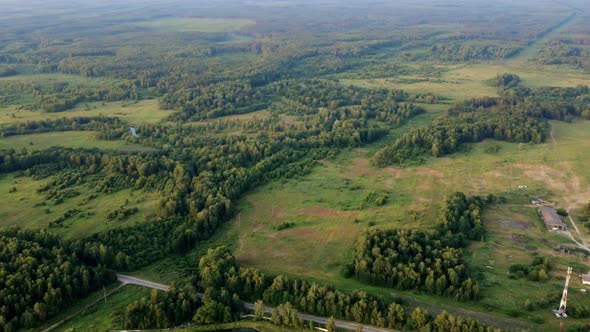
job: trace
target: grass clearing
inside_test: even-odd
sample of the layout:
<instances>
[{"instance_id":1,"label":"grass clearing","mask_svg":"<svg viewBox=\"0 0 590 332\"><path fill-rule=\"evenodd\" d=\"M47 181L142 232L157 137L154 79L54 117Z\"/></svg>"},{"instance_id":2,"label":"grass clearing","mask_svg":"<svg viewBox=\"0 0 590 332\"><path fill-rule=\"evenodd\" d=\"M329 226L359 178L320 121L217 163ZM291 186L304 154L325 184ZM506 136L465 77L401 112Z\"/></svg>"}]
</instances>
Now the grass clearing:
<instances>
[{"instance_id":1,"label":"grass clearing","mask_svg":"<svg viewBox=\"0 0 590 332\"><path fill-rule=\"evenodd\" d=\"M122 140L100 140L96 138L97 133L90 131L69 131L65 132L52 132L33 134L12 136L0 138L0 150L5 149L14 149L18 151L22 149L33 150L43 150L55 146L71 148L95 148L107 150L118 150L129 149L132 145Z\"/></svg>"},{"instance_id":2,"label":"grass clearing","mask_svg":"<svg viewBox=\"0 0 590 332\"><path fill-rule=\"evenodd\" d=\"M500 74L511 73L519 75L526 86L535 87L574 87L580 85L590 85L590 77L584 72L565 65L540 65L523 61L494 62L456 65L452 64L447 65L445 70L440 77L433 78L428 76L414 75L404 75L388 78L364 79L339 79L343 83L368 88L393 88L402 89L411 93L431 93L435 95L450 98L454 101L497 95L496 88L490 85L489 81Z\"/></svg>"},{"instance_id":3,"label":"grass clearing","mask_svg":"<svg viewBox=\"0 0 590 332\"><path fill-rule=\"evenodd\" d=\"M167 32L206 32L206 33L239 31L241 29L247 26L255 25L257 21L249 19L208 18L167 18L159 20L144 22L131 23L130 25L135 27L144 28Z\"/></svg>"},{"instance_id":4,"label":"grass clearing","mask_svg":"<svg viewBox=\"0 0 590 332\"><path fill-rule=\"evenodd\" d=\"M62 112L46 113L39 110L29 110L21 109L11 106L0 107L0 124L8 124L64 118L85 117L101 116L118 117L129 122L131 125L138 125L144 123L156 123L162 120L173 111L160 110L157 99L147 99L149 100L116 102L97 102L81 103L74 109Z\"/></svg>"},{"instance_id":5,"label":"grass clearing","mask_svg":"<svg viewBox=\"0 0 590 332\"><path fill-rule=\"evenodd\" d=\"M109 331L119 327L112 321L111 317L112 313L124 311L127 305L131 302L146 297L150 296L151 290L144 287L132 285L126 285L109 296L106 302L100 301L86 309L71 319L65 322L53 331L67 331L72 328L75 331ZM102 294L102 290L97 292L99 298ZM67 316L62 314L60 317Z\"/></svg>"},{"instance_id":6,"label":"grass clearing","mask_svg":"<svg viewBox=\"0 0 590 332\"><path fill-rule=\"evenodd\" d=\"M139 223L153 216L157 201L157 194L151 192L135 191L128 189L109 194L96 193L94 189L89 188L84 185L75 185L70 188L78 192L77 196L67 199L63 203L56 205L51 201L47 201L44 193L38 193L36 189L45 184L50 179L35 180L30 177L16 177L13 173L0 178L0 199L3 203L3 208L0 212L0 227L6 227L17 226L25 228L48 228L50 222L65 215L70 210L79 210L62 223L63 227L51 228L53 232L71 238L79 238L110 229ZM127 200L127 208L137 207L139 211L123 221L109 220L106 215L124 205ZM93 199L89 199L92 194L97 196ZM10 192L12 188L16 188L16 192Z\"/></svg>"}]
</instances>

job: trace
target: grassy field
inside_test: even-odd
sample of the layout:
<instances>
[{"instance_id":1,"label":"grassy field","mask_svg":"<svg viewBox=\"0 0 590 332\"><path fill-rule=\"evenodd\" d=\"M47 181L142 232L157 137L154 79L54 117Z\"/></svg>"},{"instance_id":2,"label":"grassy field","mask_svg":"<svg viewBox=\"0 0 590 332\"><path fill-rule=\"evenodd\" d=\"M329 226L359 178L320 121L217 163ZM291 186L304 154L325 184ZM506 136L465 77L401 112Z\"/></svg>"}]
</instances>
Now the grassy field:
<instances>
[{"instance_id":1,"label":"grassy field","mask_svg":"<svg viewBox=\"0 0 590 332\"><path fill-rule=\"evenodd\" d=\"M62 216L71 210L79 211L68 218L62 223L63 227L50 229L55 232L68 237L77 238L114 228L141 222L153 215L155 206L158 201L155 193L139 191L134 192L130 189L123 190L110 194L96 193L94 189L88 188L84 185L74 185L70 189L79 192L77 196L67 199L62 203L57 205L52 201L46 200L45 193L38 193L37 189L50 179L36 180L29 177L15 177L15 175L6 175L0 178L0 201L4 204L0 214L0 227L18 226L28 228L47 228L50 222ZM140 211L123 221L108 220L106 215L124 205L128 200L127 208L137 207ZM91 194L95 194L97 198L89 199ZM12 188L16 188L16 192L10 192Z\"/></svg>"},{"instance_id":2,"label":"grassy field","mask_svg":"<svg viewBox=\"0 0 590 332\"><path fill-rule=\"evenodd\" d=\"M162 19L155 21L132 23L131 25L135 27L152 29L160 31L171 32L207 32L211 33L216 32L226 32L237 31L244 27L257 24L255 20L245 19L232 19L200 18L172 18L168 19Z\"/></svg>"},{"instance_id":3,"label":"grassy field","mask_svg":"<svg viewBox=\"0 0 590 332\"><path fill-rule=\"evenodd\" d=\"M446 65L443 72L439 78L417 75L404 75L388 78L364 79L340 79L341 83L354 85L368 88L383 87L402 89L411 93L424 93L429 92L439 96L448 97L455 101L473 98L497 95L496 89L488 82L501 73L511 73L519 75L525 85L532 87L550 86L555 87L574 87L580 85L590 85L590 77L584 72L565 65L544 66L519 60L511 61L456 65L452 64Z\"/></svg>"},{"instance_id":4,"label":"grassy field","mask_svg":"<svg viewBox=\"0 0 590 332\"><path fill-rule=\"evenodd\" d=\"M102 116L118 117L129 122L130 124L135 125L143 123L155 123L160 121L166 117L171 111L160 110L156 99L149 100L121 102L98 102L82 103L75 108L64 112L47 113L37 110L20 110L15 107L0 107L0 124L6 124L64 118Z\"/></svg>"},{"instance_id":5,"label":"grassy field","mask_svg":"<svg viewBox=\"0 0 590 332\"><path fill-rule=\"evenodd\" d=\"M65 322L53 331L72 331L68 329L75 331L89 331L104 332L120 327L113 323L111 316L113 312L122 312L131 301L139 300L143 297L150 297L151 290L143 287L131 285L126 285L107 297L106 303L102 301L97 302L71 319ZM98 291L96 297L102 296L102 291ZM62 313L58 318L63 317L68 317ZM82 304L76 308L85 306Z\"/></svg>"},{"instance_id":6,"label":"grassy field","mask_svg":"<svg viewBox=\"0 0 590 332\"><path fill-rule=\"evenodd\" d=\"M212 239L188 256L188 262L176 258L141 271L137 275L163 280L176 278L172 272L195 261L205 246L228 245L233 249L241 265L256 267L268 274L283 274L333 284L344 290L364 289L379 294L387 294L387 289L369 286L341 276L342 266L351 261L356 237L368 227L389 228L431 228L438 213L439 204L446 193L459 190L471 194L498 194L508 198L507 203L489 208L483 216L490 233L483 243L474 243L467 252L469 264L484 287L484 299L476 304L457 303L450 299L406 292L396 292L422 303L457 306L505 316L515 316L527 322L545 322L539 329L551 331L558 322L547 307L538 307L529 312L522 309L526 299L536 302L561 292L566 266L574 266L575 274L586 272L589 266L576 255L562 255L554 249L570 242L565 236L546 232L529 201L534 197L540 197L561 207L576 201L590 201L590 193L583 190L590 181L590 172L582 166L589 161L585 149L590 142L590 133L586 130L588 122L563 123L553 122L555 140L539 145L522 145L492 141L471 145L469 151L442 158L429 158L424 165L400 169L392 167L380 169L370 166L366 150L353 149L323 163L307 176L267 184L245 197L238 205L240 213ZM510 279L507 275L509 264L529 264L536 255L552 257L553 270L550 281L542 283ZM587 295L578 290L583 287L576 276L571 283L571 303L583 303L589 300ZM388 194L388 202L381 207L367 205L364 198L372 192ZM498 145L500 150L494 155L485 152L487 148ZM284 222L293 223L293 227L282 230L276 228ZM523 190L518 185L527 185Z\"/></svg>"},{"instance_id":7,"label":"grassy field","mask_svg":"<svg viewBox=\"0 0 590 332\"><path fill-rule=\"evenodd\" d=\"M116 150L128 149L133 145L121 140L108 141L96 139L97 133L89 131L68 131L66 132L53 132L25 135L10 136L5 138L0 138L0 150L5 149L11 149L20 150L24 148L28 150L43 150L55 146L73 148L94 148Z\"/></svg>"}]
</instances>

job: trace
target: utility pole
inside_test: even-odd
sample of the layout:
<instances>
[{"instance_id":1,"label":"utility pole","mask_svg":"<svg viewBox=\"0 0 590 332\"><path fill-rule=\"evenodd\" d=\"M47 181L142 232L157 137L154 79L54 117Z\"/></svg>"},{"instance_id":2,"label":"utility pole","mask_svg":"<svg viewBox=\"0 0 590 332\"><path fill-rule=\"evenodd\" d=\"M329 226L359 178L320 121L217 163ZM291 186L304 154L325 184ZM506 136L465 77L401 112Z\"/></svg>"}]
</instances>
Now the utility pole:
<instances>
[{"instance_id":1,"label":"utility pole","mask_svg":"<svg viewBox=\"0 0 590 332\"><path fill-rule=\"evenodd\" d=\"M104 300L105 304L107 302L106 295L106 290L104 286L103 287Z\"/></svg>"}]
</instances>

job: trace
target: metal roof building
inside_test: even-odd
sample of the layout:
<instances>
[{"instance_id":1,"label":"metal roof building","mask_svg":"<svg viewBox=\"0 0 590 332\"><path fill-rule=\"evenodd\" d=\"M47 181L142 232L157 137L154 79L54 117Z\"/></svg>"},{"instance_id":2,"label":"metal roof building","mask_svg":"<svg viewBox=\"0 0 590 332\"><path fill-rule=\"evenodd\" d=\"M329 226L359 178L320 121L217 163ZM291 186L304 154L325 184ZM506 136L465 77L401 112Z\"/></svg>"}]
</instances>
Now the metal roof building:
<instances>
[{"instance_id":1,"label":"metal roof building","mask_svg":"<svg viewBox=\"0 0 590 332\"><path fill-rule=\"evenodd\" d=\"M564 230L568 228L561 219L554 208L546 206L541 206L538 210L541 217L549 229L555 229Z\"/></svg>"}]
</instances>

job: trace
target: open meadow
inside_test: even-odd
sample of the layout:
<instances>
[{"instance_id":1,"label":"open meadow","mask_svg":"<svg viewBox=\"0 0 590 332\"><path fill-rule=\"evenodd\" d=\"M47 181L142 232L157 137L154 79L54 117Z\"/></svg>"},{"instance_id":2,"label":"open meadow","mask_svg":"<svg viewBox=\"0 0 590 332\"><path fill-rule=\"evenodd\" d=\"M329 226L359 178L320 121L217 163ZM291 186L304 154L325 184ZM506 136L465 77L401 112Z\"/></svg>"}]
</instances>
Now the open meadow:
<instances>
[{"instance_id":1,"label":"open meadow","mask_svg":"<svg viewBox=\"0 0 590 332\"><path fill-rule=\"evenodd\" d=\"M154 217L154 212L157 201L157 194L148 191L127 189L108 194L100 193L84 184L71 186L61 195L67 198L60 200L49 198L50 192L39 192L38 189L44 186L51 178L40 180L36 180L30 177L8 174L0 177L0 199L3 203L3 207L0 213L0 227L47 228L54 232L69 238L77 238L89 236L95 233L115 228L133 225ZM122 208L130 209L137 208L137 212L121 220L114 219L110 220L107 215Z\"/></svg>"},{"instance_id":2,"label":"open meadow","mask_svg":"<svg viewBox=\"0 0 590 332\"><path fill-rule=\"evenodd\" d=\"M489 235L480 242L473 243L466 251L470 268L484 287L483 299L477 303L459 303L449 299L408 292L391 291L402 296L409 296L408 302L417 305L433 302L443 306L470 308L497 315L516 318L530 323L541 324L540 330L552 331L558 322L551 311L557 304L563 285L566 266L574 266L575 275L571 282L571 303L585 303L588 299L577 275L587 269L587 261L577 252L566 254L557 249L571 247L571 241L565 236L547 231L530 200L538 197L560 208L576 202L590 202L590 192L585 191L590 180L590 174L577 165L588 162L583 146L590 143L590 135L585 129L587 122L564 123L552 122L555 140L539 145L523 145L493 141L470 145L466 151L449 157L428 159L425 164L401 169L392 167L379 169L371 166L364 149L354 149L324 161L309 175L269 183L249 194L238 205L239 214L221 229L221 233L205 243L203 247L222 245L232 247L239 264L257 268L270 275L282 274L294 277L310 279L334 285L341 289L363 289L383 294L384 289L367 285L342 277L342 267L351 261L356 239L367 228L432 228L437 219L440 203L447 192L462 191L475 195L493 194L506 197L507 202L493 205L485 210L483 217ZM531 282L508 278L508 267L513 264L528 264L538 256L550 258L553 269L548 282ZM137 273L157 280L169 280L185 261L179 258ZM366 199L375 194L388 196L384 206L372 206ZM527 298L534 304L530 311L522 309ZM496 153L489 154L491 146Z\"/></svg>"}]
</instances>

